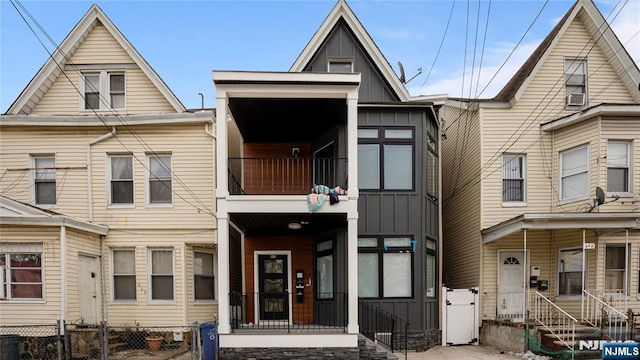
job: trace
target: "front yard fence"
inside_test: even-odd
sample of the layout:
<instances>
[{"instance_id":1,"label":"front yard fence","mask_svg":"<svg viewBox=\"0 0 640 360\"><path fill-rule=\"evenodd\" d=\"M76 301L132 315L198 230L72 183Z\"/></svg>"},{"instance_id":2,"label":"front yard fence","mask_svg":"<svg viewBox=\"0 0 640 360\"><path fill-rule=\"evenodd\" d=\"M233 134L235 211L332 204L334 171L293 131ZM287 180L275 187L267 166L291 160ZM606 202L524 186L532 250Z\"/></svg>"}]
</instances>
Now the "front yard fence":
<instances>
[{"instance_id":1,"label":"front yard fence","mask_svg":"<svg viewBox=\"0 0 640 360\"><path fill-rule=\"evenodd\" d=\"M157 360L200 360L204 354L201 333L201 324L195 323L190 325L170 326L128 326L110 325L105 322L98 324L69 324L59 321L54 324L9 326L0 325L0 360L108 360L140 359ZM211 346L210 342L204 345ZM212 356L207 354L208 359Z\"/></svg>"}]
</instances>

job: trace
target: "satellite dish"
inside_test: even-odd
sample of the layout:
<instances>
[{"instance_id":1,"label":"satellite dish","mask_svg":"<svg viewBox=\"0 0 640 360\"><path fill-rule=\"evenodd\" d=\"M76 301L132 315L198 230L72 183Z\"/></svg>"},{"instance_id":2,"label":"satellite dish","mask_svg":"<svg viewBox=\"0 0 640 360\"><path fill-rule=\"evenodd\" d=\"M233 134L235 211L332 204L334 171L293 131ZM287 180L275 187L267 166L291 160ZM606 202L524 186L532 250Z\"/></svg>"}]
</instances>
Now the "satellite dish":
<instances>
[{"instance_id":1,"label":"satellite dish","mask_svg":"<svg viewBox=\"0 0 640 360\"><path fill-rule=\"evenodd\" d=\"M400 80L404 85L406 79L405 74L404 68L401 62L399 61L398 60L398 64L400 72Z\"/></svg>"},{"instance_id":2,"label":"satellite dish","mask_svg":"<svg viewBox=\"0 0 640 360\"><path fill-rule=\"evenodd\" d=\"M602 205L605 201L605 194L602 188L598 187L596 187L596 198L595 200L596 206Z\"/></svg>"}]
</instances>

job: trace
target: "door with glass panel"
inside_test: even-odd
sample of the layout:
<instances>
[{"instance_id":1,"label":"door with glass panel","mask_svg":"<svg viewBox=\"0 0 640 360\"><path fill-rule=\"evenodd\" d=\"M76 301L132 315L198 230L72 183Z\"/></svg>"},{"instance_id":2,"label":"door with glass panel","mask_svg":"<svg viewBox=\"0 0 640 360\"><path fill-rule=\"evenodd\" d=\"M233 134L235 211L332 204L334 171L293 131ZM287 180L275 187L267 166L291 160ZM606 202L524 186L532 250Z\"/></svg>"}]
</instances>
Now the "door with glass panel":
<instances>
[{"instance_id":1,"label":"door with glass panel","mask_svg":"<svg viewBox=\"0 0 640 360\"><path fill-rule=\"evenodd\" d=\"M266 321L277 320L279 321L288 320L289 316L289 296L288 292L289 288L288 263L288 256L284 254L262 254L258 256L258 275L259 307L260 321Z\"/></svg>"}]
</instances>

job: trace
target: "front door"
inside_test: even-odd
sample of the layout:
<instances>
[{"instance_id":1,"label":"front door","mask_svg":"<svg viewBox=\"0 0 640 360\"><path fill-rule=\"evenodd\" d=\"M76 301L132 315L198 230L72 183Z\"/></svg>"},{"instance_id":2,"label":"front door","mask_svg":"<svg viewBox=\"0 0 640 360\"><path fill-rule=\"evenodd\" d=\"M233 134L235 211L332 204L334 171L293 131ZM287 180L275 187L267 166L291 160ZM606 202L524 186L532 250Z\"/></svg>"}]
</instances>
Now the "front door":
<instances>
[{"instance_id":1,"label":"front door","mask_svg":"<svg viewBox=\"0 0 640 360\"><path fill-rule=\"evenodd\" d=\"M519 319L523 318L524 286L524 260L523 251L499 251L499 258L498 290L497 299L497 309L498 317L503 318Z\"/></svg>"},{"instance_id":2,"label":"front door","mask_svg":"<svg viewBox=\"0 0 640 360\"><path fill-rule=\"evenodd\" d=\"M94 324L98 323L99 298L99 290L100 292L99 281L98 262L96 257L79 255L78 259L79 263L78 265L79 307L80 316L84 323L90 324Z\"/></svg>"},{"instance_id":3,"label":"front door","mask_svg":"<svg viewBox=\"0 0 640 360\"><path fill-rule=\"evenodd\" d=\"M259 302L259 312L261 321L268 321L277 320L279 321L288 320L289 316L289 292L288 255L284 254L260 254L258 257L258 280Z\"/></svg>"}]
</instances>

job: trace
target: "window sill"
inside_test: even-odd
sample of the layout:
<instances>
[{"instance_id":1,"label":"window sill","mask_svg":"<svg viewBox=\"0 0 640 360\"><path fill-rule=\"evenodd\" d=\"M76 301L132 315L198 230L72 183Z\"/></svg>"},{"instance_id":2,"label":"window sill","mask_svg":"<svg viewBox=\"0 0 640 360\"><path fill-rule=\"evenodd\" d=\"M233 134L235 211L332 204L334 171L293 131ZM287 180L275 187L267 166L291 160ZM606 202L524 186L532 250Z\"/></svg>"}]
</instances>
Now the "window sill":
<instances>
[{"instance_id":1,"label":"window sill","mask_svg":"<svg viewBox=\"0 0 640 360\"><path fill-rule=\"evenodd\" d=\"M194 305L207 305L218 304L218 301L214 299L215 300L194 300Z\"/></svg>"},{"instance_id":2,"label":"window sill","mask_svg":"<svg viewBox=\"0 0 640 360\"><path fill-rule=\"evenodd\" d=\"M582 297L581 295L557 295L555 299L557 301L580 301Z\"/></svg>"},{"instance_id":3,"label":"window sill","mask_svg":"<svg viewBox=\"0 0 640 360\"><path fill-rule=\"evenodd\" d=\"M135 204L109 204L108 206L107 204L107 209L128 209L135 208Z\"/></svg>"},{"instance_id":4,"label":"window sill","mask_svg":"<svg viewBox=\"0 0 640 360\"><path fill-rule=\"evenodd\" d=\"M35 206L41 209L48 210L53 210L57 208L57 204L40 204L34 203L34 207Z\"/></svg>"},{"instance_id":5,"label":"window sill","mask_svg":"<svg viewBox=\"0 0 640 360\"><path fill-rule=\"evenodd\" d=\"M577 197L573 198L563 199L558 200L558 205L565 205L571 203L580 201L589 200L589 196L587 195L583 195L585 196Z\"/></svg>"},{"instance_id":6,"label":"window sill","mask_svg":"<svg viewBox=\"0 0 640 360\"><path fill-rule=\"evenodd\" d=\"M112 300L110 303L110 305L136 305L138 304L137 300Z\"/></svg>"},{"instance_id":7,"label":"window sill","mask_svg":"<svg viewBox=\"0 0 640 360\"><path fill-rule=\"evenodd\" d=\"M632 198L634 197L634 193L628 192L606 192L606 198Z\"/></svg>"},{"instance_id":8,"label":"window sill","mask_svg":"<svg viewBox=\"0 0 640 360\"><path fill-rule=\"evenodd\" d=\"M173 208L175 204L171 203L150 203L145 205L148 208Z\"/></svg>"},{"instance_id":9,"label":"window sill","mask_svg":"<svg viewBox=\"0 0 640 360\"><path fill-rule=\"evenodd\" d=\"M18 299L0 298L0 304L4 303L17 304L44 304L46 303L45 299L35 299L31 300L27 299Z\"/></svg>"},{"instance_id":10,"label":"window sill","mask_svg":"<svg viewBox=\"0 0 640 360\"><path fill-rule=\"evenodd\" d=\"M172 305L176 305L176 301L174 300L149 300L148 303L149 306L153 306Z\"/></svg>"},{"instance_id":11,"label":"window sill","mask_svg":"<svg viewBox=\"0 0 640 360\"><path fill-rule=\"evenodd\" d=\"M508 208L515 207L525 207L529 205L525 202L502 202L502 207Z\"/></svg>"}]
</instances>

